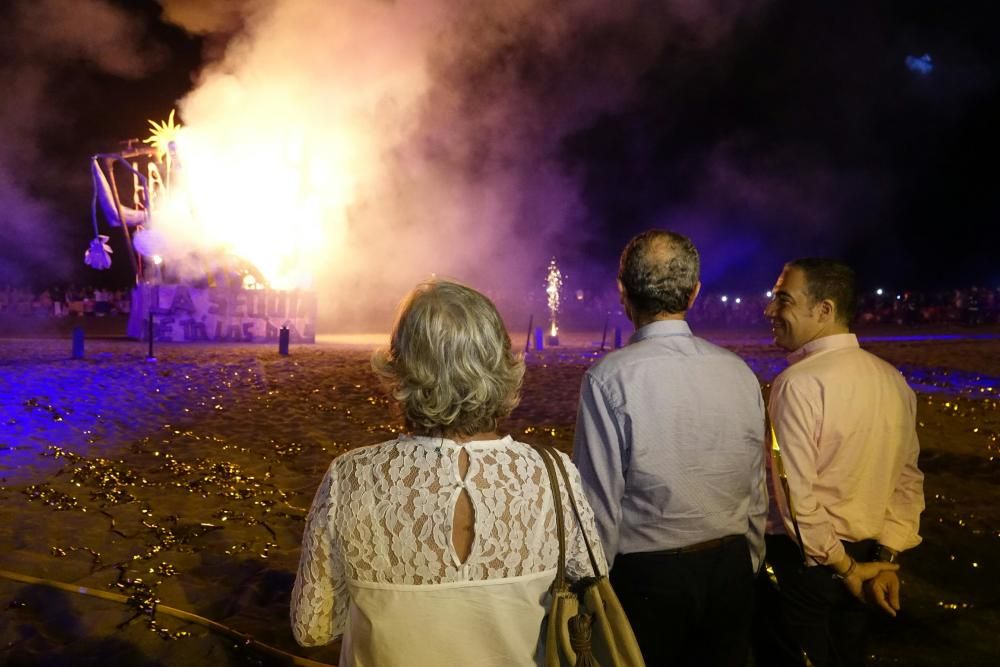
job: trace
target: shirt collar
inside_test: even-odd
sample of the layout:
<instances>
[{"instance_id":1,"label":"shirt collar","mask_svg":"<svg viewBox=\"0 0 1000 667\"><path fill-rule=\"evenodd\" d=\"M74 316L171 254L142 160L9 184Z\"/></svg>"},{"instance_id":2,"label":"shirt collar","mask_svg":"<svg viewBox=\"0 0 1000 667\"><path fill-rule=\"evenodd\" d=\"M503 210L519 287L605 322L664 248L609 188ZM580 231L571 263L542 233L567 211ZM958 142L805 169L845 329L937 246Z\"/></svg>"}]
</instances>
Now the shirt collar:
<instances>
[{"instance_id":1,"label":"shirt collar","mask_svg":"<svg viewBox=\"0 0 1000 667\"><path fill-rule=\"evenodd\" d=\"M429 436L409 434L401 434L398 438L399 442L409 441L417 444L422 447L431 449L450 448L471 448L509 446L513 443L513 439L509 434L498 439L492 440L485 440L467 441L460 443L452 439L438 436Z\"/></svg>"},{"instance_id":2,"label":"shirt collar","mask_svg":"<svg viewBox=\"0 0 1000 667\"><path fill-rule=\"evenodd\" d=\"M683 320L660 320L649 323L634 332L630 339L630 343L635 343L648 338L666 336L691 336L692 332L687 322Z\"/></svg>"},{"instance_id":3,"label":"shirt collar","mask_svg":"<svg viewBox=\"0 0 1000 667\"><path fill-rule=\"evenodd\" d=\"M856 335L852 333L845 333L826 336L810 341L788 355L787 358L789 364L793 364L806 358L822 352L839 349L850 348L860 348Z\"/></svg>"}]
</instances>

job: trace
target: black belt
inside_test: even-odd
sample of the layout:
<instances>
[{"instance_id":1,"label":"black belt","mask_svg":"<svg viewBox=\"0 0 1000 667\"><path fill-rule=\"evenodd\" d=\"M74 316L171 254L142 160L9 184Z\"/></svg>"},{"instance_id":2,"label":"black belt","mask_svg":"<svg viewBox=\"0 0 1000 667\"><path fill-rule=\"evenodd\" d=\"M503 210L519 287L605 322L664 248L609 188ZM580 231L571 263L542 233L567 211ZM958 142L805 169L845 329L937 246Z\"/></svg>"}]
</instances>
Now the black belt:
<instances>
[{"instance_id":1,"label":"black belt","mask_svg":"<svg viewBox=\"0 0 1000 667\"><path fill-rule=\"evenodd\" d=\"M730 535L718 538L678 548L649 552L640 552L644 555L677 555L711 550L719 548L727 544L737 540L744 539L745 535Z\"/></svg>"}]
</instances>

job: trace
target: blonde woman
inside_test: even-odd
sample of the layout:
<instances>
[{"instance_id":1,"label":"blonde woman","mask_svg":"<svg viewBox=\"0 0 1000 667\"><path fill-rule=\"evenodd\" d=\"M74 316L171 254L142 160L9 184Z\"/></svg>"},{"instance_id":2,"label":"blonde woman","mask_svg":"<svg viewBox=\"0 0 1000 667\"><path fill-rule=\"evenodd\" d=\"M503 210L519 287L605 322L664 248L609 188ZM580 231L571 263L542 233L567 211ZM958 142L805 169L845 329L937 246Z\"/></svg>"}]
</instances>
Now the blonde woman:
<instances>
[{"instance_id":1,"label":"blonde woman","mask_svg":"<svg viewBox=\"0 0 1000 667\"><path fill-rule=\"evenodd\" d=\"M372 368L385 380L399 404L408 433L390 441L351 451L334 460L319 487L307 519L298 574L292 595L291 616L294 635L301 645L322 645L343 634L339 665L408 665L503 666L536 664L543 616L558 557L553 500L543 462L532 448L498 432L500 422L517 404L525 364L511 350L510 338L494 305L480 293L456 282L434 281L418 285L402 302L388 349L375 353ZM566 517L568 574L578 578L591 573L583 541L563 490ZM602 572L607 568L575 467L563 456L591 545L595 545Z\"/></svg>"}]
</instances>

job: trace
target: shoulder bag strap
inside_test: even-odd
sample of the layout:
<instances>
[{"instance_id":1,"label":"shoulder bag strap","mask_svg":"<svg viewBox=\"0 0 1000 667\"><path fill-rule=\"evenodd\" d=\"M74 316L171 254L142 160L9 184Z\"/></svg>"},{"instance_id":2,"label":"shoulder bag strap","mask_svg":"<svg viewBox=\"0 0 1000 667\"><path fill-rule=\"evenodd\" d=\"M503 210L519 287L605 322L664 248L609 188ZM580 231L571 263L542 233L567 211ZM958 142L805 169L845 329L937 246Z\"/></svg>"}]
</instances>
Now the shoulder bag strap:
<instances>
[{"instance_id":1,"label":"shoulder bag strap","mask_svg":"<svg viewBox=\"0 0 1000 667\"><path fill-rule=\"evenodd\" d=\"M559 557L557 565L557 572L554 587L557 589L566 586L566 546L565 529L561 497L558 480L547 448L543 446L536 449L545 466L553 499L553 503L559 546Z\"/></svg>"},{"instance_id":2,"label":"shoulder bag strap","mask_svg":"<svg viewBox=\"0 0 1000 667\"><path fill-rule=\"evenodd\" d=\"M556 451L551 451L550 454L554 460L560 472L576 519L594 572L594 577L601 577L602 573L600 571L593 551L587 536L569 477L561 458Z\"/></svg>"}]
</instances>

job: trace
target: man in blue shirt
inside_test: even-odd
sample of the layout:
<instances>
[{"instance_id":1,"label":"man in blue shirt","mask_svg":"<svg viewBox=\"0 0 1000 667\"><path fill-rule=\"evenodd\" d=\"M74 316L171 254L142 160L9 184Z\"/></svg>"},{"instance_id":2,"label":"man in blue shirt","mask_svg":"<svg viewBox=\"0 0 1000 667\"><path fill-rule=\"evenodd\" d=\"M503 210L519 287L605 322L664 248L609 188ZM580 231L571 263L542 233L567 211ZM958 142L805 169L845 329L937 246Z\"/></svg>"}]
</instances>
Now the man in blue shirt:
<instances>
[{"instance_id":1,"label":"man in blue shirt","mask_svg":"<svg viewBox=\"0 0 1000 667\"><path fill-rule=\"evenodd\" d=\"M754 578L763 557L763 536L767 510L764 452L764 409L759 383L750 368L735 354L694 336L684 319L699 292L699 256L690 239L670 231L650 230L631 240L622 253L618 281L623 305L636 330L627 347L608 355L587 372L582 383L573 458L580 471L611 568L610 579L632 624L648 665L745 665L748 657Z\"/></svg>"}]
</instances>

